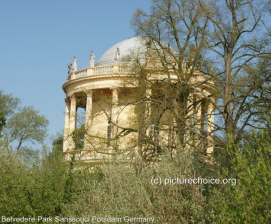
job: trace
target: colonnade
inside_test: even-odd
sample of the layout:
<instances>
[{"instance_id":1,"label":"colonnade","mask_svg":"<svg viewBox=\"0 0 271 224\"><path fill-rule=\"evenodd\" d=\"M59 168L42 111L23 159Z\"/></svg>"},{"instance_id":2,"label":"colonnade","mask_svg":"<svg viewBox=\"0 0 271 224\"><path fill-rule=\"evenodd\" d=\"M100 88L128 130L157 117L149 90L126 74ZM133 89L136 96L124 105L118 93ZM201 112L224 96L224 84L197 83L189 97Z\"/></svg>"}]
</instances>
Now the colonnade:
<instances>
[{"instance_id":1,"label":"colonnade","mask_svg":"<svg viewBox=\"0 0 271 224\"><path fill-rule=\"evenodd\" d=\"M197 106L193 106L194 114L196 121L193 122L199 132L204 129L204 131L209 134L206 136L208 145L206 150L207 154L212 153L213 149L212 141L212 137L214 121L214 107L210 99L206 99L204 103L195 103L195 100L200 101L199 96L192 94L192 99L188 104L188 106L194 104ZM65 99L66 105L65 117L64 134L64 142L63 151L66 152L75 150L75 143L73 138L73 134L76 129L78 101L77 97L80 96L80 92L72 94ZM91 149L90 139L92 123L93 109L93 102L94 95L96 90L88 90L84 92L86 98L86 102L85 107L86 111L85 116L85 131L84 146L84 150L88 150ZM117 118L119 115L119 107L118 109L119 101L119 88L111 88L111 103L112 107L110 109L110 122L117 123ZM146 96L151 99L151 89L147 89ZM108 136L106 132L104 137ZM187 123L187 125L191 125L191 123ZM104 124L106 125L107 120Z\"/></svg>"},{"instance_id":2,"label":"colonnade","mask_svg":"<svg viewBox=\"0 0 271 224\"><path fill-rule=\"evenodd\" d=\"M76 93L70 96L69 96L65 99L66 105L65 113L64 136L64 143L63 150L64 152L71 151L75 150L75 143L72 137L73 134L76 129L77 117L77 107L78 109L77 100L77 94ZM93 100L93 98L95 90L89 90L84 92L86 95L86 102L85 125L85 129L84 148L85 150L90 148L90 144L88 136L90 135L90 129L92 122ZM117 88L113 88L112 91L112 106L110 114L110 119L115 122L116 122L117 113L118 97L119 92Z\"/></svg>"},{"instance_id":3,"label":"colonnade","mask_svg":"<svg viewBox=\"0 0 271 224\"><path fill-rule=\"evenodd\" d=\"M204 145L205 143L206 153L209 154L213 152L213 141L214 121L214 108L213 99L211 98L203 98L197 94L195 94L195 98L198 103L197 103L195 107L196 111L197 119L195 123L197 130L200 135L202 132L207 134L206 139L203 139Z\"/></svg>"}]
</instances>

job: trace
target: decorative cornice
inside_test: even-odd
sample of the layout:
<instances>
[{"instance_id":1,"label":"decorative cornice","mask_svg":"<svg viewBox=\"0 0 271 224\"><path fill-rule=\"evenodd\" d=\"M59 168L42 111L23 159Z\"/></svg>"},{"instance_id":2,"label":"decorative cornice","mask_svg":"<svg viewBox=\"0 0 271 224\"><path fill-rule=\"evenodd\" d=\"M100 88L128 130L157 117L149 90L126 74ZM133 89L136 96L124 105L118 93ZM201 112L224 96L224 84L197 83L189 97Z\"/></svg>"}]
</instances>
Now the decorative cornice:
<instances>
[{"instance_id":1,"label":"decorative cornice","mask_svg":"<svg viewBox=\"0 0 271 224\"><path fill-rule=\"evenodd\" d=\"M86 76L74 79L67 82L63 84L62 88L65 93L67 92L65 91L67 87L73 84L83 82L81 81L95 80L93 81L104 80L110 80L115 79L115 80L119 78L122 79L125 77L130 77L131 75L131 73L127 74L128 73L124 74L112 74L100 75L96 75Z\"/></svg>"}]
</instances>

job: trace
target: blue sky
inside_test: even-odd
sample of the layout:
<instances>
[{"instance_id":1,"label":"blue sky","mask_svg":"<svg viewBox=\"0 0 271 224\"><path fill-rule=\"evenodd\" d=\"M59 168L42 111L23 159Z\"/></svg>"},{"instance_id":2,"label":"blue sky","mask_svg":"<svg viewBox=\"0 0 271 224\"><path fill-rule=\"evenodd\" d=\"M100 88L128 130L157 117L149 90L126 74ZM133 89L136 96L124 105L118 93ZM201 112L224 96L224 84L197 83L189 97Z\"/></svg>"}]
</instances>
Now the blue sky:
<instances>
[{"instance_id":1,"label":"blue sky","mask_svg":"<svg viewBox=\"0 0 271 224\"><path fill-rule=\"evenodd\" d=\"M0 90L7 94L11 93L22 100L22 105L32 105L51 121L48 129L51 136L58 132L62 133L64 123L65 95L62 89L62 85L66 81L67 71L67 64L71 62L74 56L77 56L78 70L87 67L89 63L89 51L94 51L96 58L96 62L108 48L121 41L135 35L130 25L130 20L135 10L138 8L148 11L150 4L150 0L80 0L76 1L66 0L2 0L0 10L0 26L1 30L0 41L0 63L1 73Z\"/></svg>"}]
</instances>

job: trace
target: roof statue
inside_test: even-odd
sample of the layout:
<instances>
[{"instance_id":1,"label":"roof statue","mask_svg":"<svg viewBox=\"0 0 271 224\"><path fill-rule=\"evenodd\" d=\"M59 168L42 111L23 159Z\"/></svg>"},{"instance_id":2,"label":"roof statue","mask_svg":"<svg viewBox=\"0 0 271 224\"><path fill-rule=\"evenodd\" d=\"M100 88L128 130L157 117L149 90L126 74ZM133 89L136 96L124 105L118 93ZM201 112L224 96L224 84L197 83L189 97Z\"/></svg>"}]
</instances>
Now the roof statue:
<instances>
[{"instance_id":1,"label":"roof statue","mask_svg":"<svg viewBox=\"0 0 271 224\"><path fill-rule=\"evenodd\" d=\"M71 74L72 72L72 63L68 64L67 63L68 69L68 74Z\"/></svg>"},{"instance_id":2,"label":"roof statue","mask_svg":"<svg viewBox=\"0 0 271 224\"><path fill-rule=\"evenodd\" d=\"M68 74L70 74L74 72L75 71L77 71L77 60L75 55L73 61L73 62L67 65L68 67Z\"/></svg>"},{"instance_id":3,"label":"roof statue","mask_svg":"<svg viewBox=\"0 0 271 224\"><path fill-rule=\"evenodd\" d=\"M95 59L95 55L93 51L90 51L90 67L94 67Z\"/></svg>"},{"instance_id":4,"label":"roof statue","mask_svg":"<svg viewBox=\"0 0 271 224\"><path fill-rule=\"evenodd\" d=\"M116 61L118 63L120 59L120 49L118 48L117 47L114 58Z\"/></svg>"},{"instance_id":5,"label":"roof statue","mask_svg":"<svg viewBox=\"0 0 271 224\"><path fill-rule=\"evenodd\" d=\"M74 57L72 65L73 63L73 71L77 71L77 60L75 55Z\"/></svg>"}]
</instances>

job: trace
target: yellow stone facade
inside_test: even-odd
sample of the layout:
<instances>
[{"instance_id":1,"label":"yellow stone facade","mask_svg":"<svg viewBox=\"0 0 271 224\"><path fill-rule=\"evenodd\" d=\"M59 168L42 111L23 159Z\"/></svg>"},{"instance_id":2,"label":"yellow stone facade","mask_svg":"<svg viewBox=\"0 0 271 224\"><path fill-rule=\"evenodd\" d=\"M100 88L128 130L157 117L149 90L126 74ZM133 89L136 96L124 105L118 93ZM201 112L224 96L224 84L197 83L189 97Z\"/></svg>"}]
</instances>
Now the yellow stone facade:
<instances>
[{"instance_id":1,"label":"yellow stone facade","mask_svg":"<svg viewBox=\"0 0 271 224\"><path fill-rule=\"evenodd\" d=\"M95 56L92 51L90 54L90 66L84 69L77 70L77 66L76 57L69 67L69 74L67 78L67 82L63 84L63 89L66 94L66 106L64 132L64 143L63 150L66 160L69 160L72 154L84 161L89 162L98 162L113 155L120 159L131 159L139 155L137 144L138 140L138 133L134 130L138 130L140 115L136 107L138 88L136 82L132 83L127 82L131 76L131 66L120 59L130 54L133 50L144 49L142 42L140 37L134 37L123 41L113 46L102 56L98 63L94 65ZM196 118L199 129L204 128L210 133L213 133L214 115L213 97L209 97L208 100L202 100L202 103L198 105ZM204 82L207 78L203 75L199 73L193 77L192 83L204 83L199 86L197 91L190 96L188 104L192 105L195 100L203 99L206 96L211 96L216 90L212 81ZM82 148L76 148L74 133L77 131L77 108L85 108L84 143ZM159 140L161 143L170 141L169 132L166 115L159 134L164 136L163 140ZM213 150L212 143L206 146L206 152L210 154ZM152 96L152 88L146 89L146 96ZM151 124L148 130L150 132L154 131L155 127ZM207 117L207 122L203 120L203 116ZM160 74L153 77L160 77L164 74ZM207 141L211 142L209 134ZM202 90L202 94L198 93ZM156 138L152 140L158 141Z\"/></svg>"}]
</instances>

